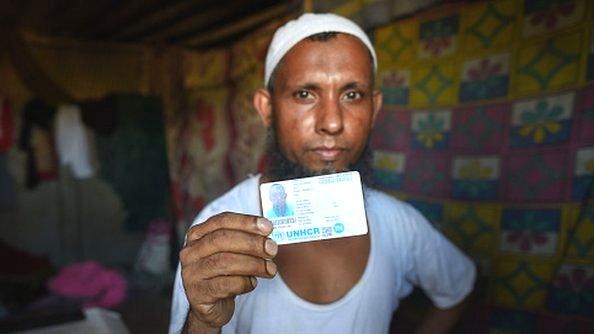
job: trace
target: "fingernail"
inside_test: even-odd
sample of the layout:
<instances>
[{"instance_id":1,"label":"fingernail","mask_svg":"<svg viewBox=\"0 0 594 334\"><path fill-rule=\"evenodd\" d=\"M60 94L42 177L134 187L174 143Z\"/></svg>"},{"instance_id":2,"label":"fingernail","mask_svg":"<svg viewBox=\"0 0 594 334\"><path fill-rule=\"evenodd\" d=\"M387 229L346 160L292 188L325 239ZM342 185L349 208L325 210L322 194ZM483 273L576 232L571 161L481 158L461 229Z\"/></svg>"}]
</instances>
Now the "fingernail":
<instances>
[{"instance_id":1,"label":"fingernail","mask_svg":"<svg viewBox=\"0 0 594 334\"><path fill-rule=\"evenodd\" d=\"M277 267L275 263L271 261L266 261L266 270L270 275L274 276L277 272Z\"/></svg>"},{"instance_id":2,"label":"fingernail","mask_svg":"<svg viewBox=\"0 0 594 334\"><path fill-rule=\"evenodd\" d=\"M251 283L254 289L257 285L257 279L255 277L251 276L250 279Z\"/></svg>"},{"instance_id":3,"label":"fingernail","mask_svg":"<svg viewBox=\"0 0 594 334\"><path fill-rule=\"evenodd\" d=\"M266 218L260 217L258 218L257 219L257 226L259 230L263 232L268 234L269 233L272 231L272 224Z\"/></svg>"},{"instance_id":4,"label":"fingernail","mask_svg":"<svg viewBox=\"0 0 594 334\"><path fill-rule=\"evenodd\" d=\"M265 249L266 253L272 256L274 256L276 255L278 250L278 246L274 241L270 239L266 239L265 244Z\"/></svg>"}]
</instances>

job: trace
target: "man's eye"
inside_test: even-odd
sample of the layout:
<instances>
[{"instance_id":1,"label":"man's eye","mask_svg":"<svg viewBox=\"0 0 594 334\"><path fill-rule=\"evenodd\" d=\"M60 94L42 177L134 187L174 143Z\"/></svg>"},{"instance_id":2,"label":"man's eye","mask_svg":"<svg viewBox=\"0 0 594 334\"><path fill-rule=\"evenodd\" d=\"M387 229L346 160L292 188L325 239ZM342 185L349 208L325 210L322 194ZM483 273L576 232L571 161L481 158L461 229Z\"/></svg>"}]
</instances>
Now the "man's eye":
<instances>
[{"instance_id":1,"label":"man's eye","mask_svg":"<svg viewBox=\"0 0 594 334\"><path fill-rule=\"evenodd\" d=\"M350 91L345 94L345 97L350 100L359 99L362 97L362 94L358 92L354 91Z\"/></svg>"},{"instance_id":2,"label":"man's eye","mask_svg":"<svg viewBox=\"0 0 594 334\"><path fill-rule=\"evenodd\" d=\"M311 97L311 93L305 90L301 90L297 92L296 92L295 96L300 99L306 99Z\"/></svg>"}]
</instances>

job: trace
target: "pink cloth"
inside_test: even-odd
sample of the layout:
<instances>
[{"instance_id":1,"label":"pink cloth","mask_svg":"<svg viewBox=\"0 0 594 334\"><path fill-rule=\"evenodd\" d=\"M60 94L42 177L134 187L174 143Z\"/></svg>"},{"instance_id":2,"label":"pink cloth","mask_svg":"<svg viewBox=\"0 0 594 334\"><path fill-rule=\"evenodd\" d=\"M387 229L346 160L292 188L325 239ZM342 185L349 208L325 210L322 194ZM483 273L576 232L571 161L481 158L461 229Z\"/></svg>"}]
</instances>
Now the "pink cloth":
<instances>
[{"instance_id":1,"label":"pink cloth","mask_svg":"<svg viewBox=\"0 0 594 334\"><path fill-rule=\"evenodd\" d=\"M83 307L102 307L107 308L116 306L125 299L127 290L127 283L121 274L113 270L104 267L98 263L93 261L87 261L70 265L63 268L56 276L49 280L48 285L48 289L55 294L66 297L84 300Z\"/></svg>"}]
</instances>

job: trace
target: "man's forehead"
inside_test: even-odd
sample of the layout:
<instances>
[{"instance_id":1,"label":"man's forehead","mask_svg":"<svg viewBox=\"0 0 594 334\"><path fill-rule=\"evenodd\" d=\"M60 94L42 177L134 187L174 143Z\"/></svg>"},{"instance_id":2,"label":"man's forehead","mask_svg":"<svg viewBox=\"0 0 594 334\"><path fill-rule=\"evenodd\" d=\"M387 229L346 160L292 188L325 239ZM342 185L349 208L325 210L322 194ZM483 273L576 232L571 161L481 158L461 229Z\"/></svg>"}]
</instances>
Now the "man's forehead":
<instances>
[{"instance_id":1,"label":"man's forehead","mask_svg":"<svg viewBox=\"0 0 594 334\"><path fill-rule=\"evenodd\" d=\"M322 33L309 36L301 40L290 49L287 52L287 54L291 53L294 49L306 46L315 47L323 44L322 43L330 42L340 39L347 39L352 41L351 45L358 45L361 49L366 50L367 48L362 41L355 36L349 34L337 32L332 32L328 33Z\"/></svg>"},{"instance_id":2,"label":"man's forehead","mask_svg":"<svg viewBox=\"0 0 594 334\"><path fill-rule=\"evenodd\" d=\"M283 58L277 67L274 75L284 79L279 81L277 85L282 86L287 84L294 85L313 85L332 76L346 86L372 85L373 75L373 59L364 44L354 36L337 33L332 38L322 41L306 38L295 45Z\"/></svg>"},{"instance_id":3,"label":"man's forehead","mask_svg":"<svg viewBox=\"0 0 594 334\"><path fill-rule=\"evenodd\" d=\"M330 44L333 40L346 39L351 42L347 45L342 46L350 49L355 48L359 49L369 56L370 65L373 65L373 57L366 46L360 39L355 36L349 34L343 33L336 33L331 36L335 37L323 38L319 38L319 35L313 35L300 41L298 44L307 44L313 47L320 45L320 43L330 42ZM344 52L344 50L336 50L337 53Z\"/></svg>"}]
</instances>

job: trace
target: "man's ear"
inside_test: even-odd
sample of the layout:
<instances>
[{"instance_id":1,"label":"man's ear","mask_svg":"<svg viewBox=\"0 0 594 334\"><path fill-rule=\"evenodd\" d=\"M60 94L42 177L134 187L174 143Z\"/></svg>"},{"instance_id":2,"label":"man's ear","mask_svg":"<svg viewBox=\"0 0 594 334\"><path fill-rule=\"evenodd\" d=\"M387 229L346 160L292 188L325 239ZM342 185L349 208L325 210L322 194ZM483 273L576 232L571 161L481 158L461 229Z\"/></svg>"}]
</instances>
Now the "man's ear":
<instances>
[{"instance_id":1,"label":"man's ear","mask_svg":"<svg viewBox=\"0 0 594 334\"><path fill-rule=\"evenodd\" d=\"M382 107L383 101L383 95L381 91L376 89L373 93L372 104L373 102L373 108L372 125L374 124L377 116Z\"/></svg>"},{"instance_id":2,"label":"man's ear","mask_svg":"<svg viewBox=\"0 0 594 334\"><path fill-rule=\"evenodd\" d=\"M263 125L267 128L271 126L272 120L272 101L270 92L263 88L256 91L253 98L253 104L255 108L258 112L261 118Z\"/></svg>"}]
</instances>

